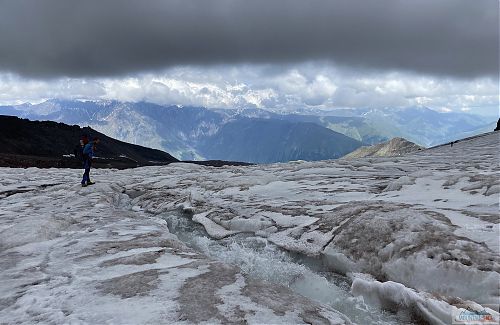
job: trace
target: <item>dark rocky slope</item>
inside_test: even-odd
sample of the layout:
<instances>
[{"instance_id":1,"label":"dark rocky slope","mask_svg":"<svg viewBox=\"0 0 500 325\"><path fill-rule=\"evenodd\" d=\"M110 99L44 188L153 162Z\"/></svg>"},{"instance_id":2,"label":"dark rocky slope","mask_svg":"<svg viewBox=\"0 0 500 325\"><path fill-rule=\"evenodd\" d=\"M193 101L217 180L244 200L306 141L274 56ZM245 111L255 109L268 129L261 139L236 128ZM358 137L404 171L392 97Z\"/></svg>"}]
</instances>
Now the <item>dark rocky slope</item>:
<instances>
[{"instance_id":1,"label":"dark rocky slope","mask_svg":"<svg viewBox=\"0 0 500 325\"><path fill-rule=\"evenodd\" d=\"M48 121L31 121L14 117L0 115L0 136L2 140L0 147L0 166L15 167L80 167L80 162L72 156L75 147L78 143L82 134L86 134L91 137L96 136L100 138L101 142L97 147L95 163L95 167L125 168L151 165L166 164L179 161L167 153L162 151L120 141L107 136L88 127L82 128L75 125L71 126L66 124Z\"/></svg>"}]
</instances>

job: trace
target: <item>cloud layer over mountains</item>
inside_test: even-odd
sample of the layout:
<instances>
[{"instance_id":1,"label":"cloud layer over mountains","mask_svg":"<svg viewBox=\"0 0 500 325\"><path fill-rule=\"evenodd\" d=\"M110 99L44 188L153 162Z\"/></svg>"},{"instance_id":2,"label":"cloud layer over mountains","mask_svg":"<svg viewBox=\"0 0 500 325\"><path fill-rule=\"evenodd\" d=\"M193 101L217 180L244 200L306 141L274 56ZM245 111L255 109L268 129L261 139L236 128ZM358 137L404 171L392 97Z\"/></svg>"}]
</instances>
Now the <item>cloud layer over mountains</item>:
<instances>
[{"instance_id":1,"label":"cloud layer over mountains","mask_svg":"<svg viewBox=\"0 0 500 325\"><path fill-rule=\"evenodd\" d=\"M58 0L26 0L0 1L0 70L35 78L103 76L115 76L182 65L261 63L293 63L320 60L333 61L336 65L363 69L407 71L440 76L467 78L482 77L498 77L498 0L424 0L414 1L392 0L363 1L357 0L203 0L151 0L145 1L111 0L62 1Z\"/></svg>"}]
</instances>

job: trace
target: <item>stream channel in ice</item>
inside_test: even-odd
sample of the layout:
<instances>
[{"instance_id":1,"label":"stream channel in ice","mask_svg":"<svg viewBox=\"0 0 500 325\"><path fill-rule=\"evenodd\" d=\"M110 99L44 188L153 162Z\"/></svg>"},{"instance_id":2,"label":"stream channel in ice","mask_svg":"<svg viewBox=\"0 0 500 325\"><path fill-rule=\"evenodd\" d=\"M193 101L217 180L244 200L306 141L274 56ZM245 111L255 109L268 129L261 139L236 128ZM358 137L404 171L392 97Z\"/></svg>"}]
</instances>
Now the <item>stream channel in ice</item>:
<instances>
[{"instance_id":1,"label":"stream channel in ice","mask_svg":"<svg viewBox=\"0 0 500 325\"><path fill-rule=\"evenodd\" d=\"M297 256L277 247L263 238L241 234L235 235L219 240L211 239L203 227L186 216L182 215L169 214L162 217L167 221L170 232L174 234L183 242L190 247L213 259L237 266L247 275L254 278L272 283L286 286L301 295L330 306L345 315L356 324L417 324L407 311L401 310L396 313L382 310L364 303L362 297L354 297L350 292L351 282L348 277L323 270L321 264L316 259L303 256Z\"/></svg>"}]
</instances>

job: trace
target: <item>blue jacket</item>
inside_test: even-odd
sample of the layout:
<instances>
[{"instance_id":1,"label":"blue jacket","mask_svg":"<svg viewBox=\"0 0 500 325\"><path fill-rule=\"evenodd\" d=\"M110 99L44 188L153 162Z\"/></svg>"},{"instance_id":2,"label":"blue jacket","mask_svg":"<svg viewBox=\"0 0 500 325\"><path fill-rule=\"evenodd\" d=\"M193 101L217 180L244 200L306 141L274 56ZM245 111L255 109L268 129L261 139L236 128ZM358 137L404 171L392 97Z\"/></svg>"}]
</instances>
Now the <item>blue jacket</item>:
<instances>
[{"instance_id":1,"label":"blue jacket","mask_svg":"<svg viewBox=\"0 0 500 325\"><path fill-rule=\"evenodd\" d=\"M93 150L94 144L94 143L95 142L91 141L85 145L83 149L83 155L87 155L90 158L92 158L94 154Z\"/></svg>"}]
</instances>

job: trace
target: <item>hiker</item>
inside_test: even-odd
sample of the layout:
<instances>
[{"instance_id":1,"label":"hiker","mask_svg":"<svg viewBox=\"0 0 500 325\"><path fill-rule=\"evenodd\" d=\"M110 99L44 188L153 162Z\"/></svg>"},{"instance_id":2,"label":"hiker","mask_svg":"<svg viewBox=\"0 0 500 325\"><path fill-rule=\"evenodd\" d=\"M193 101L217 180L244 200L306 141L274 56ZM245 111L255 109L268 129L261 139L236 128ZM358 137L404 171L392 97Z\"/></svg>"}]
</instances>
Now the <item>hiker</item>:
<instances>
[{"instance_id":1,"label":"hiker","mask_svg":"<svg viewBox=\"0 0 500 325\"><path fill-rule=\"evenodd\" d=\"M94 137L92 141L88 142L83 148L83 153L82 151L83 159L83 164L84 172L83 177L81 183L82 187L87 187L85 186L96 184L90 180L90 174L89 176L93 155L94 157L94 152L96 148L96 145L100 142L99 138L95 137Z\"/></svg>"}]
</instances>

